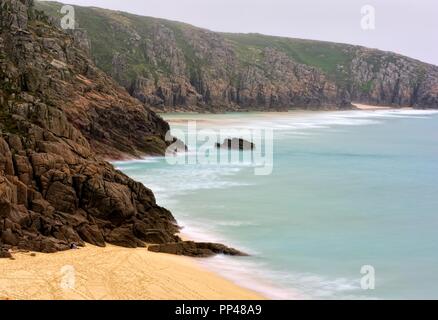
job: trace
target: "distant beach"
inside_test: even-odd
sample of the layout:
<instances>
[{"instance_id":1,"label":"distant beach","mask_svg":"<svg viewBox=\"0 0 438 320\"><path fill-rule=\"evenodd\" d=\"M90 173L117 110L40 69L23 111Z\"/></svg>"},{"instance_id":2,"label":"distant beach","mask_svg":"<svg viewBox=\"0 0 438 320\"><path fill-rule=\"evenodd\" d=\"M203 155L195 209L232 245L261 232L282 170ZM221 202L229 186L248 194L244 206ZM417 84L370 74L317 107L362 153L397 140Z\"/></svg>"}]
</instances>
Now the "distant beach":
<instances>
[{"instance_id":1,"label":"distant beach","mask_svg":"<svg viewBox=\"0 0 438 320\"><path fill-rule=\"evenodd\" d=\"M378 106L370 105L360 104L355 103L353 106L360 110L366 110L370 111L377 110L388 110L392 109L391 107L383 106ZM393 110L398 110L396 109L395 109Z\"/></svg>"}]
</instances>

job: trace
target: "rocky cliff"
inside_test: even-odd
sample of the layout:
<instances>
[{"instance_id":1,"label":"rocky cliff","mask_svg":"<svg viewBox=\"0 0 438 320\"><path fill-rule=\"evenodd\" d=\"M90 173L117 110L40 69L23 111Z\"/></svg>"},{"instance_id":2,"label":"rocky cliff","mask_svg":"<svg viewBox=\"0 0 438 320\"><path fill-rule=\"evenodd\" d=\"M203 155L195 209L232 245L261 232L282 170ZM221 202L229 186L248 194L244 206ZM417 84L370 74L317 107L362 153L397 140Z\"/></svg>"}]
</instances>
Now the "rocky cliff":
<instances>
[{"instance_id":1,"label":"rocky cliff","mask_svg":"<svg viewBox=\"0 0 438 320\"><path fill-rule=\"evenodd\" d=\"M137 156L144 154L162 154L167 145L162 138L168 129L168 124L132 97L92 63L74 35L70 35L54 27L46 16L34 11L31 0L0 0L0 257L9 255L7 250L13 247L35 251L50 252L69 249L73 245L82 245L86 242L102 247L107 243L129 247L145 246L145 243L153 244L182 243L176 235L178 227L170 212L158 206L152 192L140 183L134 181L103 160L103 156L119 157L124 155ZM195 243L190 248L190 254L208 255L205 244L198 251ZM221 247L211 247L217 252L227 250Z\"/></svg>"},{"instance_id":2,"label":"rocky cliff","mask_svg":"<svg viewBox=\"0 0 438 320\"><path fill-rule=\"evenodd\" d=\"M265 36L258 34L226 34L213 32L181 23L96 8L76 7L76 19L79 27L87 31L91 41L91 53L98 66L112 76L134 96L159 111L178 111L271 110L294 108L350 108L353 102L401 107L438 108L438 68L397 54L348 45L324 42ZM59 17L60 3L38 3L38 7L55 17Z\"/></svg>"}]
</instances>

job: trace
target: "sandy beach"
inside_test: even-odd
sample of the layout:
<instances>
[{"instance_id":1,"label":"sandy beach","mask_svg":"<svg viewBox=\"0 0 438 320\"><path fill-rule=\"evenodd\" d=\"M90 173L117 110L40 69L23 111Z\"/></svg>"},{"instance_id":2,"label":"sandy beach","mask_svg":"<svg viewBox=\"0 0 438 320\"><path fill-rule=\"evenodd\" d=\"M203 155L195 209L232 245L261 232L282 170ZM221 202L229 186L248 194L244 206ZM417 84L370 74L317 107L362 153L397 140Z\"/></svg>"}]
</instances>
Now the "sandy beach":
<instances>
[{"instance_id":1,"label":"sandy beach","mask_svg":"<svg viewBox=\"0 0 438 320\"><path fill-rule=\"evenodd\" d=\"M197 265L196 260L189 258L149 252L145 249L129 249L112 246L101 248L88 245L84 248L51 254L14 253L15 260L5 259L0 259L0 300L33 299L45 299L68 300L75 299L108 300L129 299L152 300L164 299L169 300L191 300L264 299L261 295L242 288Z\"/></svg>"},{"instance_id":2,"label":"sandy beach","mask_svg":"<svg viewBox=\"0 0 438 320\"><path fill-rule=\"evenodd\" d=\"M365 110L370 111L383 110L394 109L391 107L381 106L377 106L361 104L353 103L353 106L360 110Z\"/></svg>"},{"instance_id":3,"label":"sandy beach","mask_svg":"<svg viewBox=\"0 0 438 320\"><path fill-rule=\"evenodd\" d=\"M237 113L219 114L183 113L179 113L169 114L161 113L160 115L170 124L174 126L187 126L189 123L197 128L225 127L237 129L241 127L247 127L247 120L233 116ZM259 112L246 113L252 118L262 121L283 118L281 119L295 118L322 113L332 113L336 114L337 110L317 110L295 109L287 111ZM413 109L409 107L395 108L392 106L380 106L352 103L353 109L341 111L373 111L396 110L410 110Z\"/></svg>"}]
</instances>

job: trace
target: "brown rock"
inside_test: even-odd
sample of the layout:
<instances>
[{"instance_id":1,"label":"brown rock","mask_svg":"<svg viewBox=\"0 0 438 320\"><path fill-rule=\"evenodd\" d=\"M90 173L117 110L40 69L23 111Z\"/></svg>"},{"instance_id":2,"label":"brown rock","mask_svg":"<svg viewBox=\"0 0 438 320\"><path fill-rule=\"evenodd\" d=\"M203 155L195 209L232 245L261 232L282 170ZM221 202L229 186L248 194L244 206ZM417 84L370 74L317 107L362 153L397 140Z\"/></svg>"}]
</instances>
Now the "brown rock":
<instances>
[{"instance_id":1,"label":"brown rock","mask_svg":"<svg viewBox=\"0 0 438 320\"><path fill-rule=\"evenodd\" d=\"M150 229L146 223L139 221L134 224L134 232L135 236L146 243L153 244L162 244L177 241L176 237L171 236L167 233L162 230Z\"/></svg>"},{"instance_id":2,"label":"brown rock","mask_svg":"<svg viewBox=\"0 0 438 320\"><path fill-rule=\"evenodd\" d=\"M18 179L18 177L14 176L7 176L7 179L15 186L16 198L16 202L13 202L19 205L23 205L27 207L28 205L28 190L27 186Z\"/></svg>"},{"instance_id":3,"label":"brown rock","mask_svg":"<svg viewBox=\"0 0 438 320\"><path fill-rule=\"evenodd\" d=\"M78 46L74 36L54 27L44 15L34 11L27 0L1 0L0 21L0 240L1 256L7 256L4 249L10 247L39 252L54 252L68 249L86 242L99 246L105 246L106 242L127 247L144 246L144 242L157 243L179 242L179 238L175 235L179 230L171 213L167 210L158 206L152 191L118 171L101 157L121 158L127 155L136 157L151 154L163 155L168 143L163 140L170 126L162 119L128 94L103 72L97 69L87 55ZM232 252L228 249L211 246L204 248L186 244L180 250L183 254L206 255L210 252ZM175 70L182 66L174 65Z\"/></svg>"},{"instance_id":4,"label":"brown rock","mask_svg":"<svg viewBox=\"0 0 438 320\"><path fill-rule=\"evenodd\" d=\"M16 154L14 156L14 164L16 169L16 173L18 176L21 182L22 182L26 185L31 185L33 176L33 169L27 157Z\"/></svg>"},{"instance_id":5,"label":"brown rock","mask_svg":"<svg viewBox=\"0 0 438 320\"><path fill-rule=\"evenodd\" d=\"M255 148L255 144L253 143L240 138L233 138L231 139L226 139L222 144L218 143L217 142L216 146L218 149L239 150L254 150Z\"/></svg>"},{"instance_id":6,"label":"brown rock","mask_svg":"<svg viewBox=\"0 0 438 320\"><path fill-rule=\"evenodd\" d=\"M72 213L77 210L78 200L75 191L71 186L66 185L58 181L56 181L51 184L46 193L46 199L56 210L67 213Z\"/></svg>"},{"instance_id":7,"label":"brown rock","mask_svg":"<svg viewBox=\"0 0 438 320\"><path fill-rule=\"evenodd\" d=\"M3 201L15 204L17 203L17 195L16 186L12 183L4 176L3 177L0 173L0 200Z\"/></svg>"},{"instance_id":8,"label":"brown rock","mask_svg":"<svg viewBox=\"0 0 438 320\"><path fill-rule=\"evenodd\" d=\"M134 235L131 227L119 227L121 228L116 228L114 229L110 232L105 237L106 242L116 245L124 247L134 248L141 247L145 247L144 243L140 240Z\"/></svg>"},{"instance_id":9,"label":"brown rock","mask_svg":"<svg viewBox=\"0 0 438 320\"><path fill-rule=\"evenodd\" d=\"M96 225L84 225L77 229L77 231L79 235L84 241L89 243L100 247L104 247L106 246L104 238L101 231L100 231L98 226Z\"/></svg>"},{"instance_id":10,"label":"brown rock","mask_svg":"<svg viewBox=\"0 0 438 320\"><path fill-rule=\"evenodd\" d=\"M12 159L12 154L9 148L9 146L4 139L0 137L0 171L2 171L7 175L14 175L14 169Z\"/></svg>"},{"instance_id":11,"label":"brown rock","mask_svg":"<svg viewBox=\"0 0 438 320\"><path fill-rule=\"evenodd\" d=\"M188 241L184 241L186 242L167 243L166 244L152 245L148 247L148 250L152 252L173 254L176 255L183 255L197 257L208 257L220 254L238 256L245 256L246 254L234 249L225 246L220 244L208 243L199 243Z\"/></svg>"},{"instance_id":12,"label":"brown rock","mask_svg":"<svg viewBox=\"0 0 438 320\"><path fill-rule=\"evenodd\" d=\"M5 229L7 230L3 230L1 236L1 241L5 244L15 246L18 244L19 240L16 234L11 231L13 230L9 229Z\"/></svg>"},{"instance_id":13,"label":"brown rock","mask_svg":"<svg viewBox=\"0 0 438 320\"><path fill-rule=\"evenodd\" d=\"M104 181L102 178L95 177L88 180L84 185L82 190L84 208L90 212L96 217L108 219L116 223L132 216L136 213L136 209L133 205L131 191L128 186L125 186L117 183Z\"/></svg>"},{"instance_id":14,"label":"brown rock","mask_svg":"<svg viewBox=\"0 0 438 320\"><path fill-rule=\"evenodd\" d=\"M10 252L4 248L0 247L0 259L3 258L12 258L12 256Z\"/></svg>"}]
</instances>

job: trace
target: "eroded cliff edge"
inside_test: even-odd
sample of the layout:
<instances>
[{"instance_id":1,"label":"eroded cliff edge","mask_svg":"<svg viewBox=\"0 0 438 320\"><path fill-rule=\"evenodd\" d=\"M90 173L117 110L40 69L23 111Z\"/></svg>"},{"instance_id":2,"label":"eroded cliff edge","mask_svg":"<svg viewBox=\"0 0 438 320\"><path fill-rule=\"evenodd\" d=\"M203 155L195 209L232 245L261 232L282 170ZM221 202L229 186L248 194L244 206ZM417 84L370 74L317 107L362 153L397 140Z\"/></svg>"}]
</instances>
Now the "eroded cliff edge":
<instances>
[{"instance_id":1,"label":"eroded cliff edge","mask_svg":"<svg viewBox=\"0 0 438 320\"><path fill-rule=\"evenodd\" d=\"M169 128L167 123L120 87L94 65L75 37L55 28L46 16L33 10L33 0L0 0L0 200L0 256L9 256L7 249L16 248L44 252L53 252L69 249L72 244L81 245L85 242L104 247L106 243L129 247L139 247L151 244L183 243L176 234L179 230L175 220L169 211L158 206L151 190L116 170L102 157L140 156L146 154L163 154L167 146L164 137ZM190 248L190 255L207 255L213 252L227 252L228 248L209 245L197 248L196 244Z\"/></svg>"},{"instance_id":2,"label":"eroded cliff edge","mask_svg":"<svg viewBox=\"0 0 438 320\"><path fill-rule=\"evenodd\" d=\"M189 111L212 112L256 110L271 111L298 108L323 109L334 109L351 108L351 102L398 107L438 108L438 67L431 65L394 53L345 44L267 36L259 34L232 34L218 33L177 22L102 9L74 6L77 26L88 33L91 44L90 51L98 66L128 90L131 94L159 111ZM59 17L62 4L53 2L39 2L38 7L55 17Z\"/></svg>"}]
</instances>

